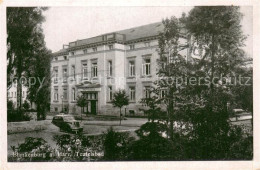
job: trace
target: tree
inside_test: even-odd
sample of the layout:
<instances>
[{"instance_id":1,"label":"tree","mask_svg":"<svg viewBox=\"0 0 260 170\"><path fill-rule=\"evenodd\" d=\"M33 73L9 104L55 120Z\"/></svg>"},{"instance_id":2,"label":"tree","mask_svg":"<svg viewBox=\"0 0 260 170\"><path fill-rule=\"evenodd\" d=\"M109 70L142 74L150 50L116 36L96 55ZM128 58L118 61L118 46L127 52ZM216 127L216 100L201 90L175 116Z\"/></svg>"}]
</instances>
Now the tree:
<instances>
[{"instance_id":1,"label":"tree","mask_svg":"<svg viewBox=\"0 0 260 170\"><path fill-rule=\"evenodd\" d=\"M159 41L159 53L160 57L158 61L159 69L157 74L161 78L156 83L158 90L165 90L168 92L161 99L167 106L168 119L170 123L169 128L171 139L176 141L174 133L177 129L173 127L173 122L180 124L185 124L183 132L181 127L178 139L187 139L188 147L197 149L186 150L187 154L196 159L220 159L229 153L228 149L232 144L234 136L240 136L235 133L233 137L229 136L232 131L232 127L228 121L227 103L234 100L237 95L233 93L235 87L222 77L240 77L236 74L246 73L241 70L244 65L245 68L245 53L241 48L245 37L242 32L240 23L241 15L238 7L196 7L191 10L188 16L184 15L179 19L174 17L163 20L164 30L161 34ZM189 50L188 56L181 51L183 50ZM241 103L241 100L236 99L235 103ZM181 39L184 39L189 42L185 44ZM192 83L192 79L197 80L195 84ZM245 93L250 90L244 87Z\"/></svg>"},{"instance_id":2,"label":"tree","mask_svg":"<svg viewBox=\"0 0 260 170\"><path fill-rule=\"evenodd\" d=\"M121 109L123 106L127 106L129 104L129 100L127 95L126 94L125 90L123 90L119 89L119 90L115 92L113 96L112 103L114 107L118 107L120 110L120 126L121 124L121 115L122 117Z\"/></svg>"},{"instance_id":3,"label":"tree","mask_svg":"<svg viewBox=\"0 0 260 170\"><path fill-rule=\"evenodd\" d=\"M78 96L77 99L77 106L81 107L81 120L82 118L82 113L84 112L84 108L87 104L87 101L84 95L80 95L82 96Z\"/></svg>"},{"instance_id":4,"label":"tree","mask_svg":"<svg viewBox=\"0 0 260 170\"><path fill-rule=\"evenodd\" d=\"M25 76L24 73L29 67L32 64L30 59L34 58L37 53L37 50L45 48L43 39L44 37L42 33L41 24L44 20L42 12L48 8L38 7L8 7L7 10L7 59L8 63L7 70L7 85L9 88L12 83L12 78L16 77L17 81L17 110L21 109L22 105L22 82L21 80L22 76Z\"/></svg>"},{"instance_id":5,"label":"tree","mask_svg":"<svg viewBox=\"0 0 260 170\"><path fill-rule=\"evenodd\" d=\"M30 107L29 103L28 103L26 99L23 104L23 108L26 110L28 110Z\"/></svg>"},{"instance_id":6,"label":"tree","mask_svg":"<svg viewBox=\"0 0 260 170\"><path fill-rule=\"evenodd\" d=\"M196 7L191 10L188 17L183 19L183 21L188 32L191 36L191 52L196 50L200 51L199 59L195 62L197 69L195 74L199 73L204 77L209 77L209 88L210 89L206 88L206 96L210 110L212 110L214 105L218 104L225 109L227 102L227 100L219 98L220 95L215 95L222 91L227 94L230 88L233 87L223 85L223 82L220 77L227 77L236 76L237 68L239 68L244 64L245 58L245 52L241 48L246 37L243 34L241 27L241 21L242 15L239 11L239 7L229 6L220 6L208 7Z\"/></svg>"},{"instance_id":7,"label":"tree","mask_svg":"<svg viewBox=\"0 0 260 170\"><path fill-rule=\"evenodd\" d=\"M176 106L180 103L184 103L188 102L185 91L187 85L183 81L189 74L192 68L190 63L186 59L187 54L183 51L188 48L188 44L182 42L187 38L186 35L183 35L183 27L180 23L180 20L174 17L169 18L171 19L166 18L166 19L162 21L164 25L164 31L160 34L159 43L159 48L158 52L160 57L158 61L159 68L157 73L160 79L154 83L157 87L156 92L159 97L163 90L165 91L165 94L158 99L167 106L167 112L168 122L170 123L169 128L169 134L171 139L173 140L174 133L173 132L173 124L176 119L174 120L178 107Z\"/></svg>"},{"instance_id":8,"label":"tree","mask_svg":"<svg viewBox=\"0 0 260 170\"><path fill-rule=\"evenodd\" d=\"M192 147L196 148L193 153L197 159L220 159L226 156L228 152L227 151L235 140L233 138L240 135L235 133L233 137L230 135L232 132L232 127L228 120L227 102L232 102L237 105L242 100L237 98L238 95L234 92L237 86L229 82L230 80L241 76L244 71L242 71L246 60L248 60L245 53L241 48L246 37L243 34L241 27L241 21L242 15L239 11L239 7L229 6L219 6L215 7L195 7L190 11L188 16L181 19L187 32L190 36L190 51L193 58L189 59L193 66L193 72L189 76L207 78L209 83L203 82L206 86L197 86L189 87L188 92L194 104L191 109L193 114L190 114L190 120L193 126L192 135Z\"/></svg>"}]
</instances>

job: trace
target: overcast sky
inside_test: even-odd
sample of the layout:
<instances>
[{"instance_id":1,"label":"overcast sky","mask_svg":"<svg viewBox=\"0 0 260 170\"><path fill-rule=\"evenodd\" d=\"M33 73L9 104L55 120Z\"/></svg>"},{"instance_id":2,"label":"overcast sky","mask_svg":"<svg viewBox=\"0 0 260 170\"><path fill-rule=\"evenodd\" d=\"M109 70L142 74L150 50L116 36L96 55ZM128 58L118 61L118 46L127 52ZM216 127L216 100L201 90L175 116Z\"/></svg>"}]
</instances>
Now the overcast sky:
<instances>
[{"instance_id":1,"label":"overcast sky","mask_svg":"<svg viewBox=\"0 0 260 170\"><path fill-rule=\"evenodd\" d=\"M44 13L46 20L43 26L45 36L45 40L48 48L55 52L61 49L63 44L67 44L70 42L75 41L79 39L83 39L88 38L102 34L129 28L147 24L156 22L160 21L164 18L172 16L180 17L183 12L188 13L192 7L51 7ZM245 15L242 22L244 33L249 36L246 42L245 50L252 56L252 18L252 7L241 7L241 12Z\"/></svg>"}]
</instances>

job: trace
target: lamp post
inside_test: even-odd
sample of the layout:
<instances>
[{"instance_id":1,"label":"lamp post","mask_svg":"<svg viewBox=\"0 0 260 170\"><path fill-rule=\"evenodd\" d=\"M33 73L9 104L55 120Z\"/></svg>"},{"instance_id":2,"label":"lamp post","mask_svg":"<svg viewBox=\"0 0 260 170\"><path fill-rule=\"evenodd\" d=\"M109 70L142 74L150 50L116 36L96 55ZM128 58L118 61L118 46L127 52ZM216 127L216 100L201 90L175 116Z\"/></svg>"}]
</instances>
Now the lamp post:
<instances>
[{"instance_id":1,"label":"lamp post","mask_svg":"<svg viewBox=\"0 0 260 170\"><path fill-rule=\"evenodd\" d=\"M63 97L64 99L63 95L61 95L62 105L62 114L63 112Z\"/></svg>"}]
</instances>

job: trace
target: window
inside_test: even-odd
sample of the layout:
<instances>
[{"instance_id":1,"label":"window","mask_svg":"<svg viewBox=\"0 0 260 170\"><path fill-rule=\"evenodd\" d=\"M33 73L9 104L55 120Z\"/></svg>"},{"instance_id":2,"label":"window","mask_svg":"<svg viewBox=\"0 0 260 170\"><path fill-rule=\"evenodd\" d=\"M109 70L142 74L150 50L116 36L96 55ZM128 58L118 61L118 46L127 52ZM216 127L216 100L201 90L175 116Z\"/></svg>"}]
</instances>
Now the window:
<instances>
[{"instance_id":1,"label":"window","mask_svg":"<svg viewBox=\"0 0 260 170\"><path fill-rule=\"evenodd\" d=\"M64 88L63 91L63 100L67 100L67 88Z\"/></svg>"},{"instance_id":2,"label":"window","mask_svg":"<svg viewBox=\"0 0 260 170\"><path fill-rule=\"evenodd\" d=\"M161 62L161 69L165 69L166 67L166 62Z\"/></svg>"},{"instance_id":3,"label":"window","mask_svg":"<svg viewBox=\"0 0 260 170\"><path fill-rule=\"evenodd\" d=\"M71 68L71 72L73 76L74 80L75 78L75 65L72 65Z\"/></svg>"},{"instance_id":4,"label":"window","mask_svg":"<svg viewBox=\"0 0 260 170\"><path fill-rule=\"evenodd\" d=\"M110 51L111 50L113 49L113 45L110 45L108 46Z\"/></svg>"},{"instance_id":5,"label":"window","mask_svg":"<svg viewBox=\"0 0 260 170\"><path fill-rule=\"evenodd\" d=\"M134 44L130 44L132 45L129 45L130 49L131 50L135 49L135 45Z\"/></svg>"},{"instance_id":6,"label":"window","mask_svg":"<svg viewBox=\"0 0 260 170\"><path fill-rule=\"evenodd\" d=\"M59 97L58 99L58 88L55 88L54 91L54 101L58 101Z\"/></svg>"},{"instance_id":7,"label":"window","mask_svg":"<svg viewBox=\"0 0 260 170\"><path fill-rule=\"evenodd\" d=\"M56 113L58 110L58 108L56 107L54 109Z\"/></svg>"},{"instance_id":8,"label":"window","mask_svg":"<svg viewBox=\"0 0 260 170\"><path fill-rule=\"evenodd\" d=\"M67 61L67 56L63 56L65 61L66 59Z\"/></svg>"},{"instance_id":9,"label":"window","mask_svg":"<svg viewBox=\"0 0 260 170\"><path fill-rule=\"evenodd\" d=\"M11 92L11 99L13 96L13 92Z\"/></svg>"},{"instance_id":10,"label":"window","mask_svg":"<svg viewBox=\"0 0 260 170\"><path fill-rule=\"evenodd\" d=\"M14 97L15 99L17 96L16 91Z\"/></svg>"},{"instance_id":11,"label":"window","mask_svg":"<svg viewBox=\"0 0 260 170\"><path fill-rule=\"evenodd\" d=\"M135 61L129 61L129 76L131 77L135 76Z\"/></svg>"},{"instance_id":12,"label":"window","mask_svg":"<svg viewBox=\"0 0 260 170\"><path fill-rule=\"evenodd\" d=\"M88 74L87 63L82 63L82 73L83 79L87 79L88 78Z\"/></svg>"},{"instance_id":13,"label":"window","mask_svg":"<svg viewBox=\"0 0 260 170\"><path fill-rule=\"evenodd\" d=\"M130 101L135 101L135 87L129 87L130 97Z\"/></svg>"},{"instance_id":14,"label":"window","mask_svg":"<svg viewBox=\"0 0 260 170\"><path fill-rule=\"evenodd\" d=\"M24 90L22 93L22 98L24 98Z\"/></svg>"},{"instance_id":15,"label":"window","mask_svg":"<svg viewBox=\"0 0 260 170\"><path fill-rule=\"evenodd\" d=\"M113 95L112 86L108 86L108 101L112 101L113 99Z\"/></svg>"},{"instance_id":16,"label":"window","mask_svg":"<svg viewBox=\"0 0 260 170\"><path fill-rule=\"evenodd\" d=\"M144 97L146 98L150 98L150 86L145 86L144 89Z\"/></svg>"},{"instance_id":17,"label":"window","mask_svg":"<svg viewBox=\"0 0 260 170\"><path fill-rule=\"evenodd\" d=\"M58 67L54 67L54 83L57 83L58 81Z\"/></svg>"},{"instance_id":18,"label":"window","mask_svg":"<svg viewBox=\"0 0 260 170\"><path fill-rule=\"evenodd\" d=\"M87 49L84 49L83 52L85 54L87 54Z\"/></svg>"},{"instance_id":19,"label":"window","mask_svg":"<svg viewBox=\"0 0 260 170\"><path fill-rule=\"evenodd\" d=\"M71 52L71 55L74 56L75 54L75 52Z\"/></svg>"},{"instance_id":20,"label":"window","mask_svg":"<svg viewBox=\"0 0 260 170\"><path fill-rule=\"evenodd\" d=\"M8 92L8 97L10 97L10 92Z\"/></svg>"},{"instance_id":21,"label":"window","mask_svg":"<svg viewBox=\"0 0 260 170\"><path fill-rule=\"evenodd\" d=\"M92 77L97 77L97 71L98 73L97 68L97 63L95 62L93 63L92 64Z\"/></svg>"},{"instance_id":22,"label":"window","mask_svg":"<svg viewBox=\"0 0 260 170\"><path fill-rule=\"evenodd\" d=\"M76 93L75 88L72 88L72 101L76 101Z\"/></svg>"},{"instance_id":23,"label":"window","mask_svg":"<svg viewBox=\"0 0 260 170\"><path fill-rule=\"evenodd\" d=\"M58 61L58 57L55 57L54 60L57 61Z\"/></svg>"},{"instance_id":24,"label":"window","mask_svg":"<svg viewBox=\"0 0 260 170\"><path fill-rule=\"evenodd\" d=\"M92 49L94 53L95 52L97 51L97 47L93 47Z\"/></svg>"},{"instance_id":25,"label":"window","mask_svg":"<svg viewBox=\"0 0 260 170\"><path fill-rule=\"evenodd\" d=\"M63 82L67 82L67 68L63 68Z\"/></svg>"},{"instance_id":26,"label":"window","mask_svg":"<svg viewBox=\"0 0 260 170\"><path fill-rule=\"evenodd\" d=\"M174 63L174 56L170 54L170 56L168 58L168 62L170 63Z\"/></svg>"},{"instance_id":27,"label":"window","mask_svg":"<svg viewBox=\"0 0 260 170\"><path fill-rule=\"evenodd\" d=\"M112 61L108 61L108 76L112 76Z\"/></svg>"},{"instance_id":28,"label":"window","mask_svg":"<svg viewBox=\"0 0 260 170\"><path fill-rule=\"evenodd\" d=\"M167 90L166 89L162 89L160 95L161 98L164 98L166 96Z\"/></svg>"},{"instance_id":29,"label":"window","mask_svg":"<svg viewBox=\"0 0 260 170\"><path fill-rule=\"evenodd\" d=\"M150 42L145 42L144 45L145 43L145 47L150 47Z\"/></svg>"},{"instance_id":30,"label":"window","mask_svg":"<svg viewBox=\"0 0 260 170\"><path fill-rule=\"evenodd\" d=\"M88 93L84 93L84 97L88 100L97 100L98 99L98 95L97 92L86 92Z\"/></svg>"},{"instance_id":31,"label":"window","mask_svg":"<svg viewBox=\"0 0 260 170\"><path fill-rule=\"evenodd\" d=\"M150 59L145 59L144 62L144 64L142 64L142 74L146 76L151 74L150 69L151 62Z\"/></svg>"}]
</instances>

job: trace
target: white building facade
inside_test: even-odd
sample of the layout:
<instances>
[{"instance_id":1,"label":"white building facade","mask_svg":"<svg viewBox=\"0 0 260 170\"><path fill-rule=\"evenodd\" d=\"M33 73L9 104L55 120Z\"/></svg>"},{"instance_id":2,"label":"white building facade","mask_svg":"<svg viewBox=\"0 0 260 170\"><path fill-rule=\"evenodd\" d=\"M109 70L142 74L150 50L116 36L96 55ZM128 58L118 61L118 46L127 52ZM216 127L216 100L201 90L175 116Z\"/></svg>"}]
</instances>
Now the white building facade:
<instances>
[{"instance_id":1,"label":"white building facade","mask_svg":"<svg viewBox=\"0 0 260 170\"><path fill-rule=\"evenodd\" d=\"M114 92L120 89L125 89L129 97L129 105L125 107L123 113L128 114L143 115L143 107L140 103L141 98L149 97L149 89L153 86L153 82L157 79L156 75L158 68L157 60L159 57L157 50L159 33L163 31L164 28L162 23L155 23L138 27L106 34L87 39L79 40L72 42L61 50L53 54L53 59L51 65L52 80L51 87L51 112L59 112L63 111L73 114L81 114L81 108L77 106L77 97L83 95L87 98L87 105L84 109L84 112L89 114L112 115L118 115L118 109L114 108L111 102Z\"/></svg>"}]
</instances>

